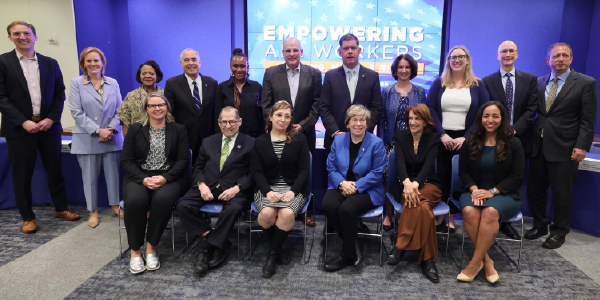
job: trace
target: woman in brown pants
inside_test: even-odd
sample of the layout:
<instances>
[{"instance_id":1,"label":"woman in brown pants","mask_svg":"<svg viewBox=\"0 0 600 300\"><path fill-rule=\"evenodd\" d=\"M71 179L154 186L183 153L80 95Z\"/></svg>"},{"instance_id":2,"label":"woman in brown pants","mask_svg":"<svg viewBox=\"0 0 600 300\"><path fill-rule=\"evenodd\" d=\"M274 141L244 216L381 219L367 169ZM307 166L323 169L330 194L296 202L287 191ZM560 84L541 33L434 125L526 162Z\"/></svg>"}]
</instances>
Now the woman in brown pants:
<instances>
[{"instance_id":1,"label":"woman in brown pants","mask_svg":"<svg viewBox=\"0 0 600 300\"><path fill-rule=\"evenodd\" d=\"M386 260L387 264L394 265L398 264L404 255L406 250L419 250L419 262L425 276L432 282L440 282L434 260L438 255L437 239L432 208L441 200L441 183L435 171L435 160L437 156L440 139L438 135L432 132L434 123L427 105L419 104L408 108L405 114L407 131L399 130L394 133L394 147L396 154L396 165L398 172L398 182L396 186L396 199L400 199L403 209L398 221L399 231L396 245Z\"/></svg>"}]
</instances>

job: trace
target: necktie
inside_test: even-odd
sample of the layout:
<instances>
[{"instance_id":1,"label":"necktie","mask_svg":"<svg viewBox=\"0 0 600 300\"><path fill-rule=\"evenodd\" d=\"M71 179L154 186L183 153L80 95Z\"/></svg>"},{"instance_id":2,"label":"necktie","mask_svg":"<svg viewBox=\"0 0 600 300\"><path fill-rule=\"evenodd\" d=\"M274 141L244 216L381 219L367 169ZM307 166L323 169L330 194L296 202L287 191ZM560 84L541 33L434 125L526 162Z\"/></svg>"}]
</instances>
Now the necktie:
<instances>
[{"instance_id":1,"label":"necktie","mask_svg":"<svg viewBox=\"0 0 600 300\"><path fill-rule=\"evenodd\" d=\"M194 88L193 91L193 95L198 113L202 112L201 111L201 107L202 105L200 99L198 86L196 81L193 81Z\"/></svg>"},{"instance_id":2,"label":"necktie","mask_svg":"<svg viewBox=\"0 0 600 300\"><path fill-rule=\"evenodd\" d=\"M556 97L558 85L558 79L556 76L553 81L554 81L551 87L550 88L546 102L546 112L548 112L553 104ZM541 137L543 138L544 131L542 127Z\"/></svg>"},{"instance_id":3,"label":"necktie","mask_svg":"<svg viewBox=\"0 0 600 300\"><path fill-rule=\"evenodd\" d=\"M513 100L513 84L511 78L512 74L510 73L506 73L505 75L507 78L506 86L505 90L507 107L509 119L509 121L512 125L512 120Z\"/></svg>"},{"instance_id":4,"label":"necktie","mask_svg":"<svg viewBox=\"0 0 600 300\"><path fill-rule=\"evenodd\" d=\"M225 142L222 149L220 159L220 171L222 171L224 164L229 154L229 143L231 140L231 138L227 137L225 138Z\"/></svg>"},{"instance_id":5,"label":"necktie","mask_svg":"<svg viewBox=\"0 0 600 300\"><path fill-rule=\"evenodd\" d=\"M354 99L355 91L356 86L354 78L354 70L349 70L349 81L348 85L350 93L351 100L351 104L352 103Z\"/></svg>"}]
</instances>

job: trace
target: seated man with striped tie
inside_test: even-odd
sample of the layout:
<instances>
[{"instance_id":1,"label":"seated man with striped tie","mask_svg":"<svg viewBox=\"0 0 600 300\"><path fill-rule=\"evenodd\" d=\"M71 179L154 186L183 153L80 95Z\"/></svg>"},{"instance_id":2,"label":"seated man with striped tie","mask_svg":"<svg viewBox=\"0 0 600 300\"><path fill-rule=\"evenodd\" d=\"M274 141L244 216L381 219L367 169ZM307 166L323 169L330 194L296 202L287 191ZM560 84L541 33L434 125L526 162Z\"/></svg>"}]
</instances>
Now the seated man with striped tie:
<instances>
[{"instance_id":1,"label":"seated man with striped tie","mask_svg":"<svg viewBox=\"0 0 600 300\"><path fill-rule=\"evenodd\" d=\"M201 276L206 274L208 270L216 267L223 263L226 258L227 250L231 244L228 237L236 219L240 217L243 208L247 206L247 198L245 193L253 184L250 168L251 155L255 139L238 131L242 122L237 109L229 106L222 109L217 121L222 133L216 134L204 139L199 151L197 160L194 166L193 177L193 186L184 196L177 206L181 221L189 237L190 244L199 239L198 244L194 253L193 268L196 273ZM198 210L204 205L211 203L223 203L223 208L219 215L216 225L213 230Z\"/></svg>"}]
</instances>

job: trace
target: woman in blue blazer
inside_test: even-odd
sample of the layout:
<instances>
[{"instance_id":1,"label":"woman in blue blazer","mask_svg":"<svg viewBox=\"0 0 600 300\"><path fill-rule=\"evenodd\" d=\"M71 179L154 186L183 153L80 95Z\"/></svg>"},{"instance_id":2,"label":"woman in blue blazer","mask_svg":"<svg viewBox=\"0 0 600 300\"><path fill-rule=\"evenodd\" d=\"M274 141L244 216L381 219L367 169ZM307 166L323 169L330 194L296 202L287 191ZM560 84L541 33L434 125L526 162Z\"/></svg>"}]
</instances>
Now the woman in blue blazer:
<instances>
[{"instance_id":1,"label":"woman in blue blazer","mask_svg":"<svg viewBox=\"0 0 600 300\"><path fill-rule=\"evenodd\" d=\"M448 52L444 70L441 76L434 81L427 96L427 103L435 123L434 132L440 135L441 142L437 160L437 171L442 183L442 201L446 201L450 195L450 188L452 167L451 162L453 156L458 155L466 137L468 137L470 129L473 125L476 113L481 106L490 100L487 90L483 82L474 75L468 50L463 46L456 46ZM458 212L458 208L450 203L450 218L447 222L451 233L455 232L452 215ZM435 223L445 226L442 215ZM443 229L438 227L438 231Z\"/></svg>"},{"instance_id":2,"label":"woman in blue blazer","mask_svg":"<svg viewBox=\"0 0 600 300\"><path fill-rule=\"evenodd\" d=\"M405 121L405 113L407 109L421 103L426 103L426 96L424 88L413 84L409 81L417 77L418 65L415 59L409 54L400 54L394 61L391 66L391 70L392 76L398 81L393 85L388 86L383 89L382 98L383 105L381 115L378 126L377 135L383 140L387 158L393 149L393 138L395 130L407 131L407 125ZM386 196L385 201L385 206L386 214L382 225L387 232L391 227L392 206ZM387 166L386 166L383 177L385 182L387 177Z\"/></svg>"},{"instance_id":3,"label":"woman in blue blazer","mask_svg":"<svg viewBox=\"0 0 600 300\"><path fill-rule=\"evenodd\" d=\"M337 271L349 265L359 265L362 261L361 245L357 241L359 216L374 208L383 204L384 193L382 179L383 171L386 164L385 151L383 141L374 135L366 131L370 124L371 115L368 109L362 105L353 105L347 110L345 121L348 131L334 139L327 161L328 181L328 189L323 199L323 210L328 220L328 226L336 230L343 240L342 251L339 256L331 261L325 263L325 270L331 272Z\"/></svg>"},{"instance_id":4,"label":"woman in blue blazer","mask_svg":"<svg viewBox=\"0 0 600 300\"><path fill-rule=\"evenodd\" d=\"M84 74L71 80L69 99L69 107L76 124L73 130L71 153L76 155L82 170L84 190L88 210L90 211L89 226L95 228L99 223L97 208L97 182L101 167L104 171L109 201L114 215L118 214L119 204L119 161L123 143L123 138L118 111L122 103L120 91L117 81L104 75L106 60L102 50L90 46L82 51L79 65Z\"/></svg>"}]
</instances>

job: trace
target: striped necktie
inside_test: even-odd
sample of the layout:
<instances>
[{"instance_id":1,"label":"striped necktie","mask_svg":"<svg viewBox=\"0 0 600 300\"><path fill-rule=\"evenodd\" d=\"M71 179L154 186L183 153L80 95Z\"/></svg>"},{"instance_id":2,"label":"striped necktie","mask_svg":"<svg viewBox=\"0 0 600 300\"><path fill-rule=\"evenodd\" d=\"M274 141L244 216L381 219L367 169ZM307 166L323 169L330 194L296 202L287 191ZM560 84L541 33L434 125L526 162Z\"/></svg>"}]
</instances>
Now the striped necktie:
<instances>
[{"instance_id":1,"label":"striped necktie","mask_svg":"<svg viewBox=\"0 0 600 300\"><path fill-rule=\"evenodd\" d=\"M220 159L220 171L222 171L224 164L229 154L229 144L231 140L231 138L227 137L225 138L225 142L222 149Z\"/></svg>"},{"instance_id":2,"label":"striped necktie","mask_svg":"<svg viewBox=\"0 0 600 300\"><path fill-rule=\"evenodd\" d=\"M198 113L201 113L201 109L202 105L200 99L198 86L196 81L193 81L194 88L193 91L193 95Z\"/></svg>"},{"instance_id":3,"label":"striped necktie","mask_svg":"<svg viewBox=\"0 0 600 300\"><path fill-rule=\"evenodd\" d=\"M546 112L548 112L553 104L555 100L557 92L558 84L558 77L555 77L553 81L554 81L551 87L550 88L546 102ZM544 129L542 127L541 137L543 138L544 133Z\"/></svg>"}]
</instances>

